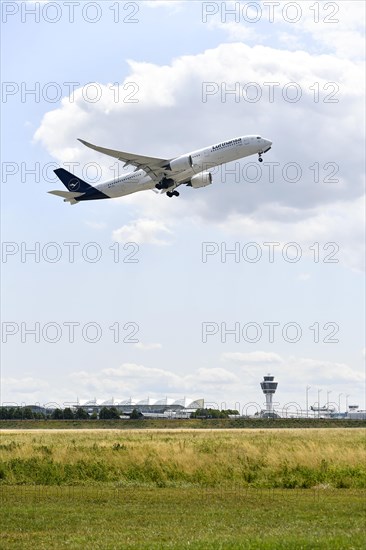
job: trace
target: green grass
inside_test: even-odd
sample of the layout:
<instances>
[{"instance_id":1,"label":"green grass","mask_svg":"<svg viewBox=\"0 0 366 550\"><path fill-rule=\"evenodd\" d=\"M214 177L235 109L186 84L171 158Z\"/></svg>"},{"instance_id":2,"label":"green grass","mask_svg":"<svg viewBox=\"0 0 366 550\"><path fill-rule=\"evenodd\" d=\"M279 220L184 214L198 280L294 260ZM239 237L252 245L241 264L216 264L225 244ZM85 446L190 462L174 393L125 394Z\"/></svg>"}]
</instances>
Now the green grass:
<instances>
[{"instance_id":1,"label":"green grass","mask_svg":"<svg viewBox=\"0 0 366 550\"><path fill-rule=\"evenodd\" d=\"M280 429L268 430L132 430L108 429L96 430L2 431L0 442L0 549L83 549L104 550L125 549L264 550L290 549L348 550L365 548L366 543L365 530L366 442L364 429Z\"/></svg>"},{"instance_id":2,"label":"green grass","mask_svg":"<svg viewBox=\"0 0 366 550\"><path fill-rule=\"evenodd\" d=\"M112 429L128 430L131 429L190 429L221 429L244 428L264 429L279 428L366 428L366 420L311 419L264 419L242 418L239 419L154 419L132 420L0 420L0 429Z\"/></svg>"},{"instance_id":3,"label":"green grass","mask_svg":"<svg viewBox=\"0 0 366 550\"><path fill-rule=\"evenodd\" d=\"M175 488L151 488L135 487L114 489L103 487L63 487L25 486L11 487L1 486L0 491L1 503L0 526L0 545L2 549L79 549L92 548L96 550L129 549L152 549L236 550L243 549L344 550L365 548L365 493L359 490L264 490L236 488L229 489Z\"/></svg>"},{"instance_id":4,"label":"green grass","mask_svg":"<svg viewBox=\"0 0 366 550\"><path fill-rule=\"evenodd\" d=\"M311 488L323 485L334 488L366 488L366 444L365 431L361 429L318 430L281 429L277 430L165 431L74 430L41 432L27 431L21 432L5 431L1 432L0 453L0 485L88 485L174 487L217 487L224 486L291 489L298 488Z\"/></svg>"}]
</instances>

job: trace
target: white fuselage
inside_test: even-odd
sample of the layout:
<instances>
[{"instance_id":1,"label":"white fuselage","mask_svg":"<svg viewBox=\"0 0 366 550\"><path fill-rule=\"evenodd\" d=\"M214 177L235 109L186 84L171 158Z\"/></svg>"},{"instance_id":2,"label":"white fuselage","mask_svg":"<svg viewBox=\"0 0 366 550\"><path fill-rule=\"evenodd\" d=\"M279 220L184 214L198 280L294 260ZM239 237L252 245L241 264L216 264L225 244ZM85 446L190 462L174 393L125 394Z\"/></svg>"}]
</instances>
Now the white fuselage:
<instances>
[{"instance_id":1,"label":"white fuselage","mask_svg":"<svg viewBox=\"0 0 366 550\"><path fill-rule=\"evenodd\" d=\"M219 165L230 162L255 154L261 154L271 147L272 142L259 136L254 136L253 135L236 138L194 151L183 156L191 157L191 165L189 168L182 170L167 169L164 173L167 177L173 179L175 183L172 187L173 188L183 183L189 182L194 175ZM111 180L102 183L94 187L108 197L113 198L127 195L144 190L154 189L156 185L156 179L152 179L144 170L140 169L135 171Z\"/></svg>"}]
</instances>

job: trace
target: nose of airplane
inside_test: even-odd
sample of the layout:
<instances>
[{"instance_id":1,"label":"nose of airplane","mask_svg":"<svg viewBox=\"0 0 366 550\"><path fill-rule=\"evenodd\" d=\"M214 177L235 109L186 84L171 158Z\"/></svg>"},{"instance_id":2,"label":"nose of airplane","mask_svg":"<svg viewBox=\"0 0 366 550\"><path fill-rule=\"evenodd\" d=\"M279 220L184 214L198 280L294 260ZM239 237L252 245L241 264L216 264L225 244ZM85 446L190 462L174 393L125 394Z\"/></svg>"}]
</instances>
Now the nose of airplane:
<instances>
[{"instance_id":1,"label":"nose of airplane","mask_svg":"<svg viewBox=\"0 0 366 550\"><path fill-rule=\"evenodd\" d=\"M270 147L272 145L272 141L267 139L264 139L266 146Z\"/></svg>"}]
</instances>

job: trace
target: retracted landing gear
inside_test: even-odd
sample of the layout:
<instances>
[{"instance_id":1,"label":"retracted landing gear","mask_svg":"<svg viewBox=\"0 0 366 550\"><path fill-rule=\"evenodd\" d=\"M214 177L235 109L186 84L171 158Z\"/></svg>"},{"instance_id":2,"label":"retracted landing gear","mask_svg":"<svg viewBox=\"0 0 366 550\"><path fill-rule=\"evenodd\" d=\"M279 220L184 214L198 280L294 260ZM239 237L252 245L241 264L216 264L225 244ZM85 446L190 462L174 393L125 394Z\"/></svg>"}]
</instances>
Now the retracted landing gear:
<instances>
[{"instance_id":1,"label":"retracted landing gear","mask_svg":"<svg viewBox=\"0 0 366 550\"><path fill-rule=\"evenodd\" d=\"M166 195L170 198L172 198L174 196L178 197L179 196L179 192L177 191L171 191L173 192L167 191Z\"/></svg>"}]
</instances>

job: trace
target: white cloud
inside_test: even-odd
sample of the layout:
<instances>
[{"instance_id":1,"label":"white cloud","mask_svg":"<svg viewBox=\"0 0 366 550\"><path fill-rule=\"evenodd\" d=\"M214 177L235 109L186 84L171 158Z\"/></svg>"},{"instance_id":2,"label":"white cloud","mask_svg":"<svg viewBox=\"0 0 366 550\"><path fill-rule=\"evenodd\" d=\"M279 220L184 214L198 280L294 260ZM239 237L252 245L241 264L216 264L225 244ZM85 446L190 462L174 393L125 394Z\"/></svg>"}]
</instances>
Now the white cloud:
<instances>
[{"instance_id":1,"label":"white cloud","mask_svg":"<svg viewBox=\"0 0 366 550\"><path fill-rule=\"evenodd\" d=\"M275 365L284 361L278 354L270 352L257 351L255 352L250 352L246 353L238 352L229 352L221 354L221 359L224 361L228 361L243 364L262 364L260 365L274 364Z\"/></svg>"},{"instance_id":2,"label":"white cloud","mask_svg":"<svg viewBox=\"0 0 366 550\"><path fill-rule=\"evenodd\" d=\"M348 364L308 358L297 358L291 356L288 361L290 366L296 374L296 383L298 384L300 380L306 380L316 382L319 384L333 384L336 380L338 385L343 384L355 385L356 384L365 384L365 374L353 368Z\"/></svg>"},{"instance_id":3,"label":"white cloud","mask_svg":"<svg viewBox=\"0 0 366 550\"><path fill-rule=\"evenodd\" d=\"M35 392L39 389L44 389L49 387L49 384L45 381L35 378L31 377L17 378L7 378L2 378L2 384L7 387L12 389L15 393L31 393Z\"/></svg>"},{"instance_id":4,"label":"white cloud","mask_svg":"<svg viewBox=\"0 0 366 550\"><path fill-rule=\"evenodd\" d=\"M244 404L254 397L261 402L262 396L259 383L269 371L279 383L277 399L286 401L289 395L302 395L302 388L310 384L313 392L320 388L330 388L336 391L354 393L355 388L365 384L365 374L345 363L328 361L322 359L281 355L270 352L257 351L248 353L227 352L221 355L221 359L228 367L200 367L190 373L178 374L170 370L131 363L125 363L117 367L103 369L95 372L78 371L69 376L78 395L87 398L95 396L102 399L112 395L120 400L132 396L136 398L169 396L176 398L186 395L193 395L219 401L223 399L242 399Z\"/></svg>"},{"instance_id":5,"label":"white cloud","mask_svg":"<svg viewBox=\"0 0 366 550\"><path fill-rule=\"evenodd\" d=\"M224 30L232 41L237 41L261 43L265 42L269 37L262 33L259 33L253 26L236 24L238 23L229 20L225 23L223 23L218 19L214 20L209 20L208 23L209 27L213 30L217 29Z\"/></svg>"},{"instance_id":6,"label":"white cloud","mask_svg":"<svg viewBox=\"0 0 366 550\"><path fill-rule=\"evenodd\" d=\"M207 385L216 386L220 386L223 384L228 385L237 383L239 380L237 376L231 372L225 369L221 368L199 368L196 373L184 377L186 383L190 384L194 387L204 387Z\"/></svg>"},{"instance_id":7,"label":"white cloud","mask_svg":"<svg viewBox=\"0 0 366 550\"><path fill-rule=\"evenodd\" d=\"M163 346L159 343L145 343L139 342L135 344L134 343L134 347L138 349L144 350L148 350L161 349L162 347Z\"/></svg>"},{"instance_id":8,"label":"white cloud","mask_svg":"<svg viewBox=\"0 0 366 550\"><path fill-rule=\"evenodd\" d=\"M130 73L120 85L120 94L125 94L124 85L136 83L138 103L115 102L108 84L99 84L102 93L100 101L92 104L86 102L81 89L76 90L73 103L64 97L60 108L47 113L35 134L35 140L43 144L58 161L100 162L105 171L111 163L109 158L81 146L75 139L80 136L104 146L167 158L234 136L259 132L273 140L272 150L266 155L258 181L252 175L259 167L254 157L238 164L239 180L224 168L214 171L213 185L206 189L183 189L178 201L150 193L138 193L122 199L123 203L136 209L139 217L134 221L115 230L112 237L116 240L163 245L169 243L170 227L178 222L212 224L228 233L238 233L265 238L278 237L286 243L294 238L314 242L322 239L339 242L342 247L342 262L357 268L361 267L360 248L363 244L363 157L363 131L359 123L359 113L363 111L363 67L360 63L330 55L317 55L302 51L289 51L258 45L251 47L242 43L222 44L197 55L188 55L177 58L169 65L130 61ZM258 83L263 98L256 103L245 101L241 93L238 97L221 95L222 90L241 89L248 82ZM283 99L283 91L289 82L295 82L301 88L301 98L296 104ZM295 162L300 168L300 180L294 183L284 167ZM213 82L218 90L203 102L202 89L207 82ZM272 104L268 99L269 91L266 82L278 82ZM273 182L269 177L269 166L265 163L276 163ZM323 103L332 90L338 103ZM325 88L329 82L336 82L340 89ZM344 143L353 143L345 154ZM314 89L319 85L319 97ZM121 139L120 127L125 130Z\"/></svg>"},{"instance_id":9,"label":"white cloud","mask_svg":"<svg viewBox=\"0 0 366 550\"><path fill-rule=\"evenodd\" d=\"M350 387L361 384L365 384L365 376L363 372L353 368L349 364L316 359L292 356L282 357L276 354L264 354L263 352L259 352L258 360L251 358L251 353L245 354L228 353L224 354L224 359L236 363L242 377L243 375L248 385L257 385L262 377L270 368L271 374L281 381L282 384L292 389L308 383L315 386L323 385L334 386L347 385ZM265 356L268 355L267 360L259 361L261 355ZM263 369L268 369L265 373ZM242 360L239 356L243 356Z\"/></svg>"},{"instance_id":10,"label":"white cloud","mask_svg":"<svg viewBox=\"0 0 366 550\"><path fill-rule=\"evenodd\" d=\"M245 2L229 1L220 4L216 4L217 10L207 9L207 23L209 28L225 32L229 40L242 40L265 44L282 43L289 49L311 49L318 53L333 53L339 58L362 59L364 54L364 33L365 3L357 1L319 3L303 2L291 3L286 0L281 0L272 5L256 3L256 9L251 8L249 3Z\"/></svg>"},{"instance_id":11,"label":"white cloud","mask_svg":"<svg viewBox=\"0 0 366 550\"><path fill-rule=\"evenodd\" d=\"M46 113L35 135L35 140L41 142L51 154L61 161L69 160L98 159L110 166L110 159L84 148L76 141L76 137L84 137L98 143L125 149L133 147L137 152L141 149L141 127L151 155L154 149L157 156L180 154L190 147L202 146L207 143L201 140L212 136L219 140L230 136L235 127L247 133L257 131L269 116L265 124L275 140L274 147L279 147L278 120L282 121L281 134L291 129L290 136L294 133L293 120L289 121L287 112L290 108L292 117L300 115L302 119L301 146L310 129L314 148L327 132L327 127L314 131L314 122L303 116L305 111L327 119L323 103L313 103L314 91L308 88L316 82L321 86L331 80L342 84L342 99L344 103L341 115L337 120L337 129L341 132L342 121L354 114L352 98L357 98L362 107L362 66L327 55L311 55L304 51L291 52L269 47L258 46L250 47L242 43L220 45L201 54L182 56L172 61L170 66L129 60L130 72L120 86L120 101L116 102L109 84L95 83L100 87L101 99L95 103L87 102L82 88L76 89L72 100L64 97L60 108ZM242 83L255 82L259 84L279 81L280 85L275 104L262 101L258 103L236 102L232 94L223 103L219 92L202 104L202 86L204 82L226 83L228 88L237 82ZM284 103L281 93L281 87L289 82L297 82L302 88L304 96L299 105ZM138 88L136 95L137 104L126 101L124 87L134 82ZM353 137L357 121L352 118L348 120ZM128 139L122 139L119 131L121 124ZM268 87L262 86L263 97L267 98ZM56 130L61 124L64 130L61 136ZM169 125L165 123L167 119L167 107L169 107ZM283 143L288 143L288 134ZM297 150L301 143L295 143ZM192 122L195 130L192 135ZM240 111L245 122L239 116Z\"/></svg>"},{"instance_id":12,"label":"white cloud","mask_svg":"<svg viewBox=\"0 0 366 550\"><path fill-rule=\"evenodd\" d=\"M364 226L365 220L365 196L345 203L339 202L323 207L317 207L303 214L300 209L294 209L290 216L290 223L286 218L286 214L281 206L277 205L278 218L273 224L272 215L266 206L258 208L256 217L237 214L231 216L225 222L220 224L220 228L228 234L237 236L246 235L246 242L254 241L261 242L280 242L278 250L289 242L300 243L301 252L319 262L326 261L330 263L334 262L360 270L364 270L365 266L364 248L365 244ZM315 242L322 243L319 252L319 259L314 247ZM304 273L301 280L308 280L308 276Z\"/></svg>"},{"instance_id":13,"label":"white cloud","mask_svg":"<svg viewBox=\"0 0 366 550\"><path fill-rule=\"evenodd\" d=\"M74 384L85 391L90 395L105 395L109 393L123 398L132 395L139 395L143 397L147 395L159 396L168 394L181 396L190 393L198 394L202 396L209 393L214 389L219 389L223 386L236 385L239 381L237 375L223 368L198 368L195 372L183 375L177 374L168 370L130 363L125 363L116 368L107 368L95 373L89 373L85 371L76 372L71 375Z\"/></svg>"},{"instance_id":14,"label":"white cloud","mask_svg":"<svg viewBox=\"0 0 366 550\"><path fill-rule=\"evenodd\" d=\"M112 237L114 241L125 243L126 242L135 242L139 244L150 244L162 246L172 244L161 237L163 236L172 235L172 231L162 222L150 219L138 219L113 231Z\"/></svg>"}]
</instances>

